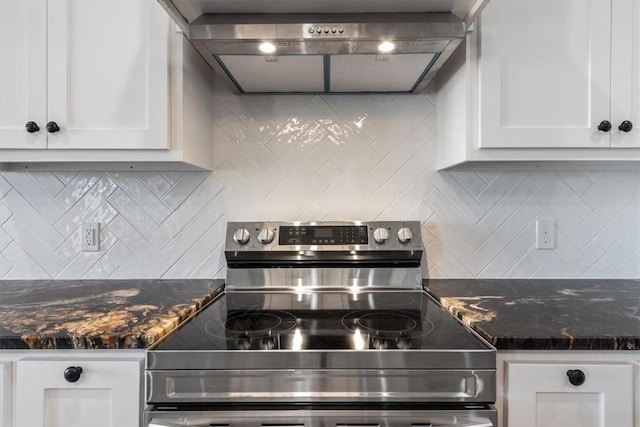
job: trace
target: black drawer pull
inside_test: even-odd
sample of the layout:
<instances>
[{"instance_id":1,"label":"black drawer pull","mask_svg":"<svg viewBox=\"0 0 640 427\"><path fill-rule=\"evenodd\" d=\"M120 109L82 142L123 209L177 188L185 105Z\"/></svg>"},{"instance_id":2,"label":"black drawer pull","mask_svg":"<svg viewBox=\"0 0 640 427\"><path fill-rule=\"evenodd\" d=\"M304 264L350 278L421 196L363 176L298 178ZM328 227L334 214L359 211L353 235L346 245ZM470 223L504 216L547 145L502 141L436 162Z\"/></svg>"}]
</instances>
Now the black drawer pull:
<instances>
[{"instance_id":1,"label":"black drawer pull","mask_svg":"<svg viewBox=\"0 0 640 427\"><path fill-rule=\"evenodd\" d=\"M584 372L578 369L574 370L568 370L567 373L568 378L570 383L575 386L580 386L585 383L586 377L584 373Z\"/></svg>"}]
</instances>

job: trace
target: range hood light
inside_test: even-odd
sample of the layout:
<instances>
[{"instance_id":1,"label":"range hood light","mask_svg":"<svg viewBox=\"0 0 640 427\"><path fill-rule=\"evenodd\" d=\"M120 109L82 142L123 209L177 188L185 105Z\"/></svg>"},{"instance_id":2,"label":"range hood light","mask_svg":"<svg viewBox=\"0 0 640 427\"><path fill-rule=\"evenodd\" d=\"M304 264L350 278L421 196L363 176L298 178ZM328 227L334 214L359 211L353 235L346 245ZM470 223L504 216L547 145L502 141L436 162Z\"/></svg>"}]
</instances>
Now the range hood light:
<instances>
[{"instance_id":1,"label":"range hood light","mask_svg":"<svg viewBox=\"0 0 640 427\"><path fill-rule=\"evenodd\" d=\"M395 43L388 41L384 41L378 45L378 51L382 53L388 53L393 51L396 47Z\"/></svg>"},{"instance_id":2,"label":"range hood light","mask_svg":"<svg viewBox=\"0 0 640 427\"><path fill-rule=\"evenodd\" d=\"M264 42L259 45L258 49L263 53L268 54L274 53L276 50L276 46L272 43L268 42Z\"/></svg>"}]
</instances>

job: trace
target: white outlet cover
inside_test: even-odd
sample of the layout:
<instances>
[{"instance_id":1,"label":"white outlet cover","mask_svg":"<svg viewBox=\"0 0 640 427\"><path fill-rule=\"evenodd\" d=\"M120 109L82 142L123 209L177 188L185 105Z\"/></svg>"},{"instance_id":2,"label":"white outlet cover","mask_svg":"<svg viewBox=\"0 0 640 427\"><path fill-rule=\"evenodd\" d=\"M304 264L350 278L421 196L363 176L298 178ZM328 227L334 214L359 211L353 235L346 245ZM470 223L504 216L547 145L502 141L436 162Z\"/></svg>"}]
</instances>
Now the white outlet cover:
<instances>
[{"instance_id":1,"label":"white outlet cover","mask_svg":"<svg viewBox=\"0 0 640 427\"><path fill-rule=\"evenodd\" d=\"M536 220L536 249L555 249L555 220Z\"/></svg>"},{"instance_id":2,"label":"white outlet cover","mask_svg":"<svg viewBox=\"0 0 640 427\"><path fill-rule=\"evenodd\" d=\"M82 232L81 236L82 246L82 251L95 252L99 251L100 235L100 223L96 222L87 222L82 224Z\"/></svg>"}]
</instances>

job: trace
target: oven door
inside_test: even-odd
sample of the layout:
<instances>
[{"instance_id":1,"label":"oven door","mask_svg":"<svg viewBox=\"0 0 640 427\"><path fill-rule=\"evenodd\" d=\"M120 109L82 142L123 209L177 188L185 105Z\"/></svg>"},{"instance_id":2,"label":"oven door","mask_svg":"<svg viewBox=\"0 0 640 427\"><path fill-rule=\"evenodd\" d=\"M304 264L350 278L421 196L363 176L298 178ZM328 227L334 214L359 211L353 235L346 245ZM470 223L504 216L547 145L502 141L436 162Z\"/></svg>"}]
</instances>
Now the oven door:
<instances>
[{"instance_id":1,"label":"oven door","mask_svg":"<svg viewBox=\"0 0 640 427\"><path fill-rule=\"evenodd\" d=\"M367 408L330 410L326 409L248 409L232 411L227 410L213 411L151 411L146 413L147 427L315 427L497 427L497 413L494 407L477 405L452 409L375 409Z\"/></svg>"}]
</instances>

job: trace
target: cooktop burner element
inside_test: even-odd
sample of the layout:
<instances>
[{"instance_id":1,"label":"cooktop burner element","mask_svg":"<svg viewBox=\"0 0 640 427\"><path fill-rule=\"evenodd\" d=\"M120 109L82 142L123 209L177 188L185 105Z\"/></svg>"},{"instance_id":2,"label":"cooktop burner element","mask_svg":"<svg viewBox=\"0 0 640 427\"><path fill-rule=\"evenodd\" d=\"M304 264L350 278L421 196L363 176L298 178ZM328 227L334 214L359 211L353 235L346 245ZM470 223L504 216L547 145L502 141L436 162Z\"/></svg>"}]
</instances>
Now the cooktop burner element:
<instances>
[{"instance_id":1,"label":"cooktop burner element","mask_svg":"<svg viewBox=\"0 0 640 427\"><path fill-rule=\"evenodd\" d=\"M288 321L285 330L291 329L295 324L295 317L287 313L281 312L277 313L271 312L251 312L234 316L228 318L225 324L225 328L229 333L244 334L255 336L263 336L266 334L270 335L284 324L282 318L286 317Z\"/></svg>"},{"instance_id":2,"label":"cooktop burner element","mask_svg":"<svg viewBox=\"0 0 640 427\"><path fill-rule=\"evenodd\" d=\"M413 330L417 325L416 321L412 320L411 318L400 313L380 312L374 312L376 313L361 314L357 319L356 323L371 333L376 335L395 334L401 334Z\"/></svg>"},{"instance_id":3,"label":"cooktop burner element","mask_svg":"<svg viewBox=\"0 0 640 427\"><path fill-rule=\"evenodd\" d=\"M421 343L414 341L421 335L426 335L431 331L433 324L425 318L421 320L419 315L411 313L383 311L365 312L359 311L350 313L343 318L342 322L344 327L354 332L354 335L363 336L365 332L368 337L368 347L374 349L409 349ZM427 331L422 331L422 324L428 324L431 328Z\"/></svg>"}]
</instances>

